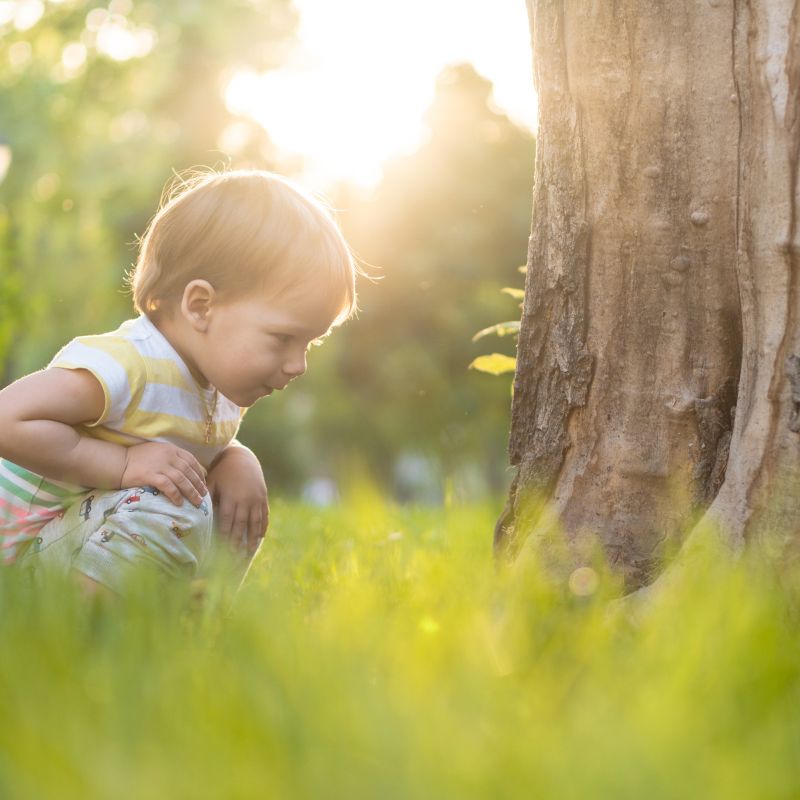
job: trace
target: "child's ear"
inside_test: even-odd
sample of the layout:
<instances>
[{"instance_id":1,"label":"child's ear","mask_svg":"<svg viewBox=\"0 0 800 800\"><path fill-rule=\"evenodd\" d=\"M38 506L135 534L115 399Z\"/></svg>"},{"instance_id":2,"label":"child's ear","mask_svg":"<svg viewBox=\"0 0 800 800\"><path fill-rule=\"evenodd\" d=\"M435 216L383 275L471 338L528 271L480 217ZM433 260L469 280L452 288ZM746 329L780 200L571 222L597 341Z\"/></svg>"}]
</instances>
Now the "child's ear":
<instances>
[{"instance_id":1,"label":"child's ear","mask_svg":"<svg viewBox=\"0 0 800 800\"><path fill-rule=\"evenodd\" d=\"M194 329L204 333L208 326L209 316L215 293L213 286L207 281L203 279L194 279L187 284L184 290L181 305L181 311L183 315Z\"/></svg>"}]
</instances>

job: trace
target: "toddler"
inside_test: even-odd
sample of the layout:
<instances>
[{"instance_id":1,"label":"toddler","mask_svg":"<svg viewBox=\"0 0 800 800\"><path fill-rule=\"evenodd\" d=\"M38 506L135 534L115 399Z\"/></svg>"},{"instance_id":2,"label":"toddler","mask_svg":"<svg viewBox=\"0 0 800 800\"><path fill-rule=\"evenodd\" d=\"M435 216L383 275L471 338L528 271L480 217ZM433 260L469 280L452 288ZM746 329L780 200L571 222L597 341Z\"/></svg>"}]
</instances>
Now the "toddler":
<instances>
[{"instance_id":1,"label":"toddler","mask_svg":"<svg viewBox=\"0 0 800 800\"><path fill-rule=\"evenodd\" d=\"M137 316L110 333L76 337L57 353L45 369L23 377L0 391L0 543L3 561L28 570L39 579L49 569L72 573L90 591L123 592L131 573L142 568L172 576L195 576L214 545L213 516L217 531L241 557L245 572L268 524L267 492L259 461L234 439L245 409L305 372L307 347L354 313L356 300L354 259L338 227L322 205L285 179L262 170L205 174L181 182L155 216L141 242L139 258L128 279Z\"/></svg>"}]
</instances>

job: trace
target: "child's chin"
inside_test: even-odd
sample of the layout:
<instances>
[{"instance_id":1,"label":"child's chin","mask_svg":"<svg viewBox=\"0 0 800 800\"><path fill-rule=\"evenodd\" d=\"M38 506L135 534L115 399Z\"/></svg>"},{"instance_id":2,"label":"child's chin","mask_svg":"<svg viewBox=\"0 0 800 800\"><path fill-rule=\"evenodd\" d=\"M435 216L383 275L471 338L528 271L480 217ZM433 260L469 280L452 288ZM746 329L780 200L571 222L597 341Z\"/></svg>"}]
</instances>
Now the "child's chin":
<instances>
[{"instance_id":1,"label":"child's chin","mask_svg":"<svg viewBox=\"0 0 800 800\"><path fill-rule=\"evenodd\" d=\"M261 387L256 391L244 395L240 398L241 402L237 403L242 407L249 407L255 404L259 399L271 395L274 390L270 388Z\"/></svg>"}]
</instances>

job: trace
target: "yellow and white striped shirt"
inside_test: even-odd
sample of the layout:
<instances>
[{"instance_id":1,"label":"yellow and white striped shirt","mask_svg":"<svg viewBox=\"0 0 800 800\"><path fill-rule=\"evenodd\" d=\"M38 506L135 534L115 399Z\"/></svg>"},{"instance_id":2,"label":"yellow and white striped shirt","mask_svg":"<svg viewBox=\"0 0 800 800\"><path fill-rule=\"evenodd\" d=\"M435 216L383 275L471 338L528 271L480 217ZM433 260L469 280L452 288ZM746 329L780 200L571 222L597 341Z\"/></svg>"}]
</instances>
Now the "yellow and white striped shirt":
<instances>
[{"instance_id":1,"label":"yellow and white striped shirt","mask_svg":"<svg viewBox=\"0 0 800 800\"><path fill-rule=\"evenodd\" d=\"M214 406L214 387L205 389L198 384L175 349L146 315L125 321L117 330L102 334L77 337L64 346L46 368L87 369L100 381L105 395L105 405L101 418L90 424L75 427L83 435L128 446L146 441L169 442L191 452L207 470L214 458L234 439L245 411L220 393ZM3 562L13 562L42 526L58 515L80 495L91 488L51 480L0 458L0 544ZM213 407L214 411L209 444L205 443L208 414Z\"/></svg>"}]
</instances>

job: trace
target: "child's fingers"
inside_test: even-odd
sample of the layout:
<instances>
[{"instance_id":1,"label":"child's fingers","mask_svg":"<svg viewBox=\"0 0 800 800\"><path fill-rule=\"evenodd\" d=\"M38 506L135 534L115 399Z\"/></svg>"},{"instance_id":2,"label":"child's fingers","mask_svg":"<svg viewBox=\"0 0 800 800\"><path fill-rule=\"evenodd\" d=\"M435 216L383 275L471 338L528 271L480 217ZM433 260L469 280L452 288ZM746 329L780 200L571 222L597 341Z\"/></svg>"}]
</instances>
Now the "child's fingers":
<instances>
[{"instance_id":1,"label":"child's fingers","mask_svg":"<svg viewBox=\"0 0 800 800\"><path fill-rule=\"evenodd\" d=\"M227 538L231 536L235 507L229 503L222 502L218 510L215 514L215 518L217 522L217 527L219 534Z\"/></svg>"},{"instance_id":2,"label":"child's fingers","mask_svg":"<svg viewBox=\"0 0 800 800\"><path fill-rule=\"evenodd\" d=\"M227 504L221 506L216 516L218 533L223 537L227 539L232 549L237 550L246 549L249 524L249 517L246 507Z\"/></svg>"},{"instance_id":3,"label":"child's fingers","mask_svg":"<svg viewBox=\"0 0 800 800\"><path fill-rule=\"evenodd\" d=\"M245 549L247 544L249 518L248 509L240 505L235 509L231 535L232 543L236 549Z\"/></svg>"},{"instance_id":4,"label":"child's fingers","mask_svg":"<svg viewBox=\"0 0 800 800\"><path fill-rule=\"evenodd\" d=\"M174 504L179 506L182 505L183 498L178 488L170 477L163 473L159 473L149 479L148 483L150 484Z\"/></svg>"},{"instance_id":5,"label":"child's fingers","mask_svg":"<svg viewBox=\"0 0 800 800\"><path fill-rule=\"evenodd\" d=\"M266 528L266 520L264 514L264 510L258 507L254 507L251 511L248 523L248 529L247 550L249 555L252 555L258 547L265 534Z\"/></svg>"},{"instance_id":6,"label":"child's fingers","mask_svg":"<svg viewBox=\"0 0 800 800\"><path fill-rule=\"evenodd\" d=\"M187 451L178 449L178 463L174 465L189 478L197 490L203 495L207 489L205 478L206 473L202 466L192 454Z\"/></svg>"},{"instance_id":7,"label":"child's fingers","mask_svg":"<svg viewBox=\"0 0 800 800\"><path fill-rule=\"evenodd\" d=\"M164 470L164 472L178 490L177 499L172 501L180 506L184 497L195 505L199 507L202 500L202 496L201 492L191 480L182 472L178 468L170 467ZM172 499L172 495L167 494Z\"/></svg>"}]
</instances>

